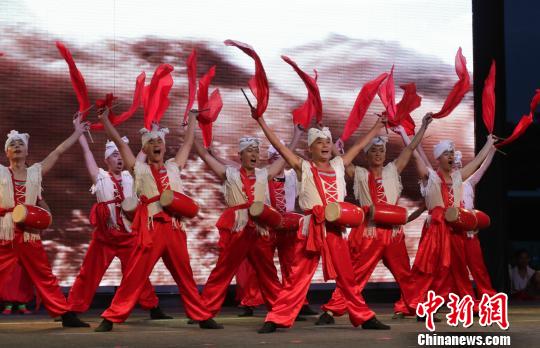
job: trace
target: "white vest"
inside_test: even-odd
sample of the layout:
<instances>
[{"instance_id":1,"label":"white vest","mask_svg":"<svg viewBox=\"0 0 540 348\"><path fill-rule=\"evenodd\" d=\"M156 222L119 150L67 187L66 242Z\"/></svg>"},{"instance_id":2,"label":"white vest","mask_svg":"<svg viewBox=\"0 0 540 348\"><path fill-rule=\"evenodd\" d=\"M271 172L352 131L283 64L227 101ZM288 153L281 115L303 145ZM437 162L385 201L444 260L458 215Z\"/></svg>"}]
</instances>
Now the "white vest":
<instances>
[{"instance_id":1,"label":"white vest","mask_svg":"<svg viewBox=\"0 0 540 348\"><path fill-rule=\"evenodd\" d=\"M36 205L38 198L41 197L42 187L42 182L41 163L37 163L27 168L25 204L32 205ZM9 168L2 165L0 165L0 207L6 209L14 208L15 204L14 189L11 174ZM0 217L0 240L13 240L14 236L14 225L12 217L12 213L7 213L2 217ZM24 241L33 240L39 240L40 238L38 234L24 232Z\"/></svg>"}]
</instances>

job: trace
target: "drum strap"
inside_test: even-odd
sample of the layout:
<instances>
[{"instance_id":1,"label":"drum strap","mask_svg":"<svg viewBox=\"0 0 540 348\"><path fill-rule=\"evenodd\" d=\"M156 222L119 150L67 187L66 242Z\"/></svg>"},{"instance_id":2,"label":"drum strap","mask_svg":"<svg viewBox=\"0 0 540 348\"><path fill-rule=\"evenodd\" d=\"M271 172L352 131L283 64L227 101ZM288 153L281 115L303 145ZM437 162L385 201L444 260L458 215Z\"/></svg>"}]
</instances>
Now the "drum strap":
<instances>
[{"instance_id":1,"label":"drum strap","mask_svg":"<svg viewBox=\"0 0 540 348\"><path fill-rule=\"evenodd\" d=\"M246 171L243 167L240 170L240 176L242 183L242 188L248 199L249 204L253 203L254 199L254 193L249 179Z\"/></svg>"}]
</instances>

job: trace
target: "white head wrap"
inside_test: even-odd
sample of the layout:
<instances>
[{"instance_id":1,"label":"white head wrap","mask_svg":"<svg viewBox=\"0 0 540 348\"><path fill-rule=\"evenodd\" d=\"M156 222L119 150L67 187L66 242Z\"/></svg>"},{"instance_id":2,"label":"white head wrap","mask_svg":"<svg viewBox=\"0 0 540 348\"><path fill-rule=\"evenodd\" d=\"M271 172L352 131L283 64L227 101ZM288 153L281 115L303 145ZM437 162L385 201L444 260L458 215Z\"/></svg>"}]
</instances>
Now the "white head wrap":
<instances>
[{"instance_id":1,"label":"white head wrap","mask_svg":"<svg viewBox=\"0 0 540 348\"><path fill-rule=\"evenodd\" d=\"M108 140L106 143L104 155L105 160L106 159L110 156L116 151L118 151L118 149L116 145L113 141ZM129 144L129 140L125 135L123 138L122 136L122 141L127 144Z\"/></svg>"},{"instance_id":2,"label":"white head wrap","mask_svg":"<svg viewBox=\"0 0 540 348\"><path fill-rule=\"evenodd\" d=\"M454 165L462 167L462 152L460 151L455 151L454 154Z\"/></svg>"},{"instance_id":3,"label":"white head wrap","mask_svg":"<svg viewBox=\"0 0 540 348\"><path fill-rule=\"evenodd\" d=\"M7 139L5 145L5 150L6 152L8 148L11 143L12 142L16 140L21 140L25 145L28 149L29 135L28 133L19 133L19 132L15 130L11 130L9 134L7 135Z\"/></svg>"},{"instance_id":4,"label":"white head wrap","mask_svg":"<svg viewBox=\"0 0 540 348\"><path fill-rule=\"evenodd\" d=\"M367 153L371 147L375 145L378 146L383 146L386 152L386 144L388 141L388 137L384 136L375 136L370 142L364 149L364 152Z\"/></svg>"},{"instance_id":5,"label":"white head wrap","mask_svg":"<svg viewBox=\"0 0 540 348\"><path fill-rule=\"evenodd\" d=\"M437 159L446 151L454 151L455 147L453 142L449 140L442 140L436 145L435 146L433 152L434 158Z\"/></svg>"},{"instance_id":6,"label":"white head wrap","mask_svg":"<svg viewBox=\"0 0 540 348\"><path fill-rule=\"evenodd\" d=\"M259 147L261 142L260 141L258 138L252 137L241 137L239 141L239 152L241 152L250 147L253 146L258 148Z\"/></svg>"},{"instance_id":7,"label":"white head wrap","mask_svg":"<svg viewBox=\"0 0 540 348\"><path fill-rule=\"evenodd\" d=\"M280 156L279 152L275 149L273 145L269 145L268 149L267 150L268 159L269 159L277 155L278 156ZM283 140L281 140L279 141L283 144L285 144Z\"/></svg>"},{"instance_id":8,"label":"white head wrap","mask_svg":"<svg viewBox=\"0 0 540 348\"><path fill-rule=\"evenodd\" d=\"M169 129L167 128L160 128L158 123L152 123L152 128L150 132L147 128L142 128L139 132L142 136L142 146L144 147L147 142L153 139L160 138L161 138L164 143L165 141L165 136L169 133Z\"/></svg>"},{"instance_id":9,"label":"white head wrap","mask_svg":"<svg viewBox=\"0 0 540 348\"><path fill-rule=\"evenodd\" d=\"M332 136L330 131L328 127L323 127L322 129L314 128L310 128L308 132L308 138L307 143L308 147L312 145L318 138L328 138L332 143Z\"/></svg>"}]
</instances>

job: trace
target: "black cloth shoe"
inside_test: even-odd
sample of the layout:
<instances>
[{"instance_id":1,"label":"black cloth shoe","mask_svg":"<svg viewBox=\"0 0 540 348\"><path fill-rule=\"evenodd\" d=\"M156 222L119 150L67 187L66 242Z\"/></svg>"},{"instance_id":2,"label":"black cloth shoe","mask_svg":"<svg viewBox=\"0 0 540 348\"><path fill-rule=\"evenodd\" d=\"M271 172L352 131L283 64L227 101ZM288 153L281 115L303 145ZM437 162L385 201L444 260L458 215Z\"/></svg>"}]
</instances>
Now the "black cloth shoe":
<instances>
[{"instance_id":1,"label":"black cloth shoe","mask_svg":"<svg viewBox=\"0 0 540 348\"><path fill-rule=\"evenodd\" d=\"M198 323L198 322L192 319L188 319L187 324L189 325L193 325Z\"/></svg>"},{"instance_id":2,"label":"black cloth shoe","mask_svg":"<svg viewBox=\"0 0 540 348\"><path fill-rule=\"evenodd\" d=\"M90 325L80 320L74 312L67 312L61 316L62 320L62 326L65 327L90 327Z\"/></svg>"},{"instance_id":3,"label":"black cloth shoe","mask_svg":"<svg viewBox=\"0 0 540 348\"><path fill-rule=\"evenodd\" d=\"M306 318L299 315L295 318L295 321L300 322L307 321L307 319Z\"/></svg>"},{"instance_id":4,"label":"black cloth shoe","mask_svg":"<svg viewBox=\"0 0 540 348\"><path fill-rule=\"evenodd\" d=\"M113 326L113 322L110 321L106 319L103 319L103 320L100 324L94 331L97 332L108 332L112 330Z\"/></svg>"},{"instance_id":5,"label":"black cloth shoe","mask_svg":"<svg viewBox=\"0 0 540 348\"><path fill-rule=\"evenodd\" d=\"M153 307L155 308L150 309L150 316L151 320L166 320L173 319L173 317L166 315L159 306Z\"/></svg>"},{"instance_id":6,"label":"black cloth shoe","mask_svg":"<svg viewBox=\"0 0 540 348\"><path fill-rule=\"evenodd\" d=\"M362 326L363 329L376 330L390 330L390 326L386 325L381 322L375 317L374 317L369 320L363 323Z\"/></svg>"},{"instance_id":7,"label":"black cloth shoe","mask_svg":"<svg viewBox=\"0 0 540 348\"><path fill-rule=\"evenodd\" d=\"M392 319L405 319L405 314L402 312L396 312L392 317Z\"/></svg>"},{"instance_id":8,"label":"black cloth shoe","mask_svg":"<svg viewBox=\"0 0 540 348\"><path fill-rule=\"evenodd\" d=\"M245 307L242 307L243 312L239 314L238 313L238 317L252 317L254 315L254 311L253 307L247 306L243 306Z\"/></svg>"},{"instance_id":9,"label":"black cloth shoe","mask_svg":"<svg viewBox=\"0 0 540 348\"><path fill-rule=\"evenodd\" d=\"M311 316L318 315L319 313L315 311L308 305L303 305L299 313L301 315L307 316Z\"/></svg>"},{"instance_id":10,"label":"black cloth shoe","mask_svg":"<svg viewBox=\"0 0 540 348\"><path fill-rule=\"evenodd\" d=\"M321 314L315 323L315 325L331 325L335 324L335 320L333 316L332 316L326 312L322 313L324 314Z\"/></svg>"},{"instance_id":11,"label":"black cloth shoe","mask_svg":"<svg viewBox=\"0 0 540 348\"><path fill-rule=\"evenodd\" d=\"M257 332L260 334L272 333L276 331L277 327L277 326L275 323L271 322L265 322L264 324Z\"/></svg>"},{"instance_id":12,"label":"black cloth shoe","mask_svg":"<svg viewBox=\"0 0 540 348\"><path fill-rule=\"evenodd\" d=\"M426 316L423 317L417 316L417 321L420 322L426 322ZM441 322L441 319L435 316L434 317L434 322Z\"/></svg>"},{"instance_id":13,"label":"black cloth shoe","mask_svg":"<svg viewBox=\"0 0 540 348\"><path fill-rule=\"evenodd\" d=\"M224 328L223 325L219 324L216 322L211 318L210 319L204 320L199 322L199 327L202 329L222 329Z\"/></svg>"}]
</instances>

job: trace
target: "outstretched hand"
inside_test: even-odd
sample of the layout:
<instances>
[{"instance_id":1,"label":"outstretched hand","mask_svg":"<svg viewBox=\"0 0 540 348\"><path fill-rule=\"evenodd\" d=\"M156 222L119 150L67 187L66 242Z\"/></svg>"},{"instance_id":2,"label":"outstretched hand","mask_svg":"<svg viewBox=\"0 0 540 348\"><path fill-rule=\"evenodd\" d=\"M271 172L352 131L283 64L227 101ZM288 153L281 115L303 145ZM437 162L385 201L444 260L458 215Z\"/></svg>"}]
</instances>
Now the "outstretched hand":
<instances>
[{"instance_id":1,"label":"outstretched hand","mask_svg":"<svg viewBox=\"0 0 540 348\"><path fill-rule=\"evenodd\" d=\"M422 126L427 127L433 120L433 113L431 112L429 112L423 117L422 122Z\"/></svg>"},{"instance_id":2,"label":"outstretched hand","mask_svg":"<svg viewBox=\"0 0 540 348\"><path fill-rule=\"evenodd\" d=\"M86 132L90 129L90 123L86 121L81 121L81 118L79 114L73 121L74 129L76 133L80 135Z\"/></svg>"}]
</instances>

